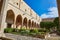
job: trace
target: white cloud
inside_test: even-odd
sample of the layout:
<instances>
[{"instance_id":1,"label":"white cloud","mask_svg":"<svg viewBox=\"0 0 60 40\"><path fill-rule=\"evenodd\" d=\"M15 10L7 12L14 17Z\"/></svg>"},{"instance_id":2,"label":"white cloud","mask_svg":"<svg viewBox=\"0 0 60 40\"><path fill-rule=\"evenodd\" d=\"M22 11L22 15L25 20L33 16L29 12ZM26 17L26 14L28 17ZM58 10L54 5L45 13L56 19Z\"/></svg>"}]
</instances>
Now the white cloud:
<instances>
[{"instance_id":1,"label":"white cloud","mask_svg":"<svg viewBox=\"0 0 60 40\"><path fill-rule=\"evenodd\" d=\"M47 18L58 17L58 12L57 7L51 7L53 8L49 8L48 11L51 11L46 14L47 13L43 13L41 16L41 18Z\"/></svg>"}]
</instances>

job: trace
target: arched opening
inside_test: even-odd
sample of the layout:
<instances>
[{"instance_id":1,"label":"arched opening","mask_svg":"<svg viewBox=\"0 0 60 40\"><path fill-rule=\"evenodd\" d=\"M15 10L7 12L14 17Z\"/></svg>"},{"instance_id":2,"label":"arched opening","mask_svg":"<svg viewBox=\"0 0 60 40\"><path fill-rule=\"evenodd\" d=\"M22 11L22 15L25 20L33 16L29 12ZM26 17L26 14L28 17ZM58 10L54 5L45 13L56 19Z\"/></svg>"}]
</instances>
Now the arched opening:
<instances>
[{"instance_id":1,"label":"arched opening","mask_svg":"<svg viewBox=\"0 0 60 40\"><path fill-rule=\"evenodd\" d=\"M23 21L23 27L24 25L27 29L27 18L25 17Z\"/></svg>"},{"instance_id":2,"label":"arched opening","mask_svg":"<svg viewBox=\"0 0 60 40\"><path fill-rule=\"evenodd\" d=\"M37 28L37 24L36 22L36 26Z\"/></svg>"},{"instance_id":3,"label":"arched opening","mask_svg":"<svg viewBox=\"0 0 60 40\"><path fill-rule=\"evenodd\" d=\"M16 19L16 28L20 25L21 28L22 26L22 16L20 15L18 15Z\"/></svg>"},{"instance_id":4,"label":"arched opening","mask_svg":"<svg viewBox=\"0 0 60 40\"><path fill-rule=\"evenodd\" d=\"M40 27L40 25L38 24L39 29Z\"/></svg>"},{"instance_id":5,"label":"arched opening","mask_svg":"<svg viewBox=\"0 0 60 40\"><path fill-rule=\"evenodd\" d=\"M30 29L31 26L31 20L29 20L28 25Z\"/></svg>"},{"instance_id":6,"label":"arched opening","mask_svg":"<svg viewBox=\"0 0 60 40\"><path fill-rule=\"evenodd\" d=\"M34 29L35 27L35 21L34 23Z\"/></svg>"},{"instance_id":7,"label":"arched opening","mask_svg":"<svg viewBox=\"0 0 60 40\"><path fill-rule=\"evenodd\" d=\"M36 21L35 23L35 28L36 26Z\"/></svg>"},{"instance_id":8,"label":"arched opening","mask_svg":"<svg viewBox=\"0 0 60 40\"><path fill-rule=\"evenodd\" d=\"M34 26L34 21L32 21L32 29Z\"/></svg>"},{"instance_id":9,"label":"arched opening","mask_svg":"<svg viewBox=\"0 0 60 40\"><path fill-rule=\"evenodd\" d=\"M12 24L14 24L14 20L15 16L13 11L12 10L8 10L7 13L6 20L7 24L7 28L11 28Z\"/></svg>"},{"instance_id":10,"label":"arched opening","mask_svg":"<svg viewBox=\"0 0 60 40\"><path fill-rule=\"evenodd\" d=\"M37 24L37 28L39 28L39 24Z\"/></svg>"}]
</instances>

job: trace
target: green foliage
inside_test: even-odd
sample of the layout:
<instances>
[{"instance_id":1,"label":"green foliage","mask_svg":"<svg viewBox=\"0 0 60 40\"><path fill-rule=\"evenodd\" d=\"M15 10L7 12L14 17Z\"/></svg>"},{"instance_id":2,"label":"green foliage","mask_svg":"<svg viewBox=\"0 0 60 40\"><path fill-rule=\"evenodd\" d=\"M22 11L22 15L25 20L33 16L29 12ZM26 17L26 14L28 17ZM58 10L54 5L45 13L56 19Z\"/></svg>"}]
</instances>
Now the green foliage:
<instances>
[{"instance_id":1,"label":"green foliage","mask_svg":"<svg viewBox=\"0 0 60 40\"><path fill-rule=\"evenodd\" d=\"M59 28L59 17L56 17L54 21L56 27Z\"/></svg>"},{"instance_id":2,"label":"green foliage","mask_svg":"<svg viewBox=\"0 0 60 40\"><path fill-rule=\"evenodd\" d=\"M38 30L36 29L31 29L29 35L32 36L36 36L38 32Z\"/></svg>"},{"instance_id":3,"label":"green foliage","mask_svg":"<svg viewBox=\"0 0 60 40\"><path fill-rule=\"evenodd\" d=\"M44 30L42 29L40 30L40 29L15 29L15 28L7 28L4 30L5 33L12 33L12 34L21 34L21 35L32 36L32 37L36 37L37 36L38 37L39 36L40 37L42 35L46 33L46 30ZM18 30L18 32L17 31ZM40 36L39 36L40 35Z\"/></svg>"},{"instance_id":4,"label":"green foliage","mask_svg":"<svg viewBox=\"0 0 60 40\"><path fill-rule=\"evenodd\" d=\"M38 32L48 32L50 30L44 29L38 29Z\"/></svg>"},{"instance_id":5,"label":"green foliage","mask_svg":"<svg viewBox=\"0 0 60 40\"><path fill-rule=\"evenodd\" d=\"M20 34L24 35L28 35L30 31L25 29L20 29Z\"/></svg>"},{"instance_id":6,"label":"green foliage","mask_svg":"<svg viewBox=\"0 0 60 40\"><path fill-rule=\"evenodd\" d=\"M13 29L11 28L5 28L4 31L5 33L9 33L13 32Z\"/></svg>"},{"instance_id":7,"label":"green foliage","mask_svg":"<svg viewBox=\"0 0 60 40\"><path fill-rule=\"evenodd\" d=\"M36 29L31 29L30 32L34 33L38 33L38 30Z\"/></svg>"},{"instance_id":8,"label":"green foliage","mask_svg":"<svg viewBox=\"0 0 60 40\"><path fill-rule=\"evenodd\" d=\"M19 32L19 29L15 28L13 28L13 32Z\"/></svg>"},{"instance_id":9,"label":"green foliage","mask_svg":"<svg viewBox=\"0 0 60 40\"><path fill-rule=\"evenodd\" d=\"M49 29L55 26L55 23L51 22L41 22L40 24L41 28L44 28Z\"/></svg>"}]
</instances>

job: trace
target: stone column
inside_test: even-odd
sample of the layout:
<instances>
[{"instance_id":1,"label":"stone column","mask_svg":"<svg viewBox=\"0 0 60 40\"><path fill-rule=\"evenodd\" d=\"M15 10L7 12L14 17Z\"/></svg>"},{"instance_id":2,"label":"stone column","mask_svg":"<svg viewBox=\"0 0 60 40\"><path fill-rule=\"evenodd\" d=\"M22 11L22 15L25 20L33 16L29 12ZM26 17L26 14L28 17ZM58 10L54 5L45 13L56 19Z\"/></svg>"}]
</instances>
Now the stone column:
<instances>
[{"instance_id":1,"label":"stone column","mask_svg":"<svg viewBox=\"0 0 60 40\"><path fill-rule=\"evenodd\" d=\"M26 29L28 29L28 21L27 19L27 24Z\"/></svg>"},{"instance_id":2,"label":"stone column","mask_svg":"<svg viewBox=\"0 0 60 40\"><path fill-rule=\"evenodd\" d=\"M21 29L23 26L23 18L22 20Z\"/></svg>"},{"instance_id":3,"label":"stone column","mask_svg":"<svg viewBox=\"0 0 60 40\"><path fill-rule=\"evenodd\" d=\"M1 20L0 24L1 22L0 28L1 26L0 32L0 36L5 36L4 33L4 29L6 25L5 24L7 11L6 8L7 10L8 2L10 0L4 0L1 13L1 18L0 22Z\"/></svg>"},{"instance_id":4,"label":"stone column","mask_svg":"<svg viewBox=\"0 0 60 40\"><path fill-rule=\"evenodd\" d=\"M60 0L57 0L58 11L59 17L59 30L60 28Z\"/></svg>"},{"instance_id":5,"label":"stone column","mask_svg":"<svg viewBox=\"0 0 60 40\"><path fill-rule=\"evenodd\" d=\"M15 15L14 21L13 28L16 28L16 17Z\"/></svg>"}]
</instances>

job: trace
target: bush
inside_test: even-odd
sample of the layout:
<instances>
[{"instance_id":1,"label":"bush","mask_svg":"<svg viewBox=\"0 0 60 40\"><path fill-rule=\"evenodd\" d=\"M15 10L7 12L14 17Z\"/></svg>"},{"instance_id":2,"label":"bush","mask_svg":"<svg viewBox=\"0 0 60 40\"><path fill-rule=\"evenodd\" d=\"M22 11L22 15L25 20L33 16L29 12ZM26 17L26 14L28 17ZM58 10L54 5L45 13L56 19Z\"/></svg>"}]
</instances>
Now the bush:
<instances>
[{"instance_id":1,"label":"bush","mask_svg":"<svg viewBox=\"0 0 60 40\"><path fill-rule=\"evenodd\" d=\"M49 32L49 30L47 29L38 29L38 32Z\"/></svg>"},{"instance_id":2,"label":"bush","mask_svg":"<svg viewBox=\"0 0 60 40\"><path fill-rule=\"evenodd\" d=\"M5 28L4 31L4 33L9 33L13 32L13 29L11 28Z\"/></svg>"},{"instance_id":3,"label":"bush","mask_svg":"<svg viewBox=\"0 0 60 40\"><path fill-rule=\"evenodd\" d=\"M29 35L30 30L22 29L20 29L20 34L25 35Z\"/></svg>"},{"instance_id":4,"label":"bush","mask_svg":"<svg viewBox=\"0 0 60 40\"><path fill-rule=\"evenodd\" d=\"M29 33L29 35L35 37L37 33L31 33L33 32Z\"/></svg>"},{"instance_id":5,"label":"bush","mask_svg":"<svg viewBox=\"0 0 60 40\"><path fill-rule=\"evenodd\" d=\"M19 32L19 29L13 28L13 32Z\"/></svg>"},{"instance_id":6,"label":"bush","mask_svg":"<svg viewBox=\"0 0 60 40\"><path fill-rule=\"evenodd\" d=\"M37 37L40 38L38 37L42 38L40 37L44 38L45 35L44 35L46 32L46 30L42 29L29 29L31 30L27 29L21 29L11 28L8 28L4 29L4 32L7 33L19 34L27 36Z\"/></svg>"},{"instance_id":7,"label":"bush","mask_svg":"<svg viewBox=\"0 0 60 40\"><path fill-rule=\"evenodd\" d=\"M30 32L34 33L38 33L38 30L36 29L31 29Z\"/></svg>"},{"instance_id":8,"label":"bush","mask_svg":"<svg viewBox=\"0 0 60 40\"><path fill-rule=\"evenodd\" d=\"M29 34L30 36L34 36L35 37L37 35L38 31L37 29L31 29Z\"/></svg>"}]
</instances>

